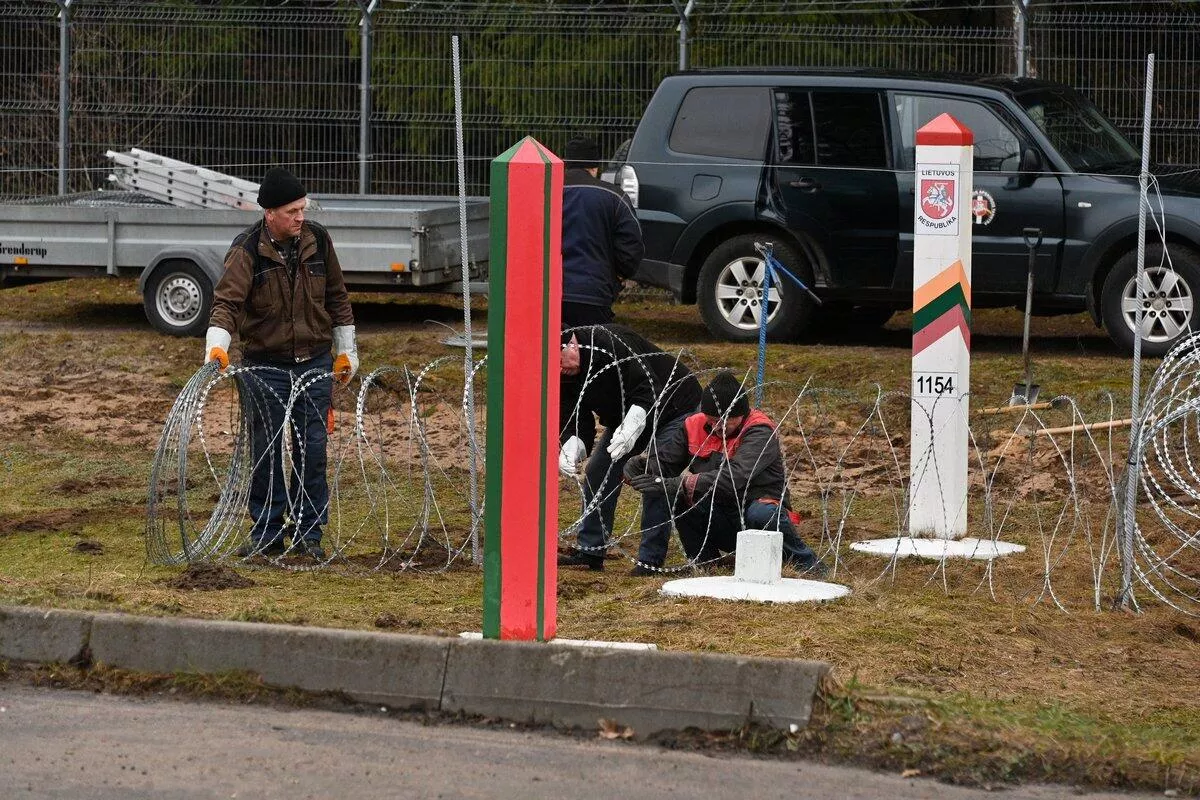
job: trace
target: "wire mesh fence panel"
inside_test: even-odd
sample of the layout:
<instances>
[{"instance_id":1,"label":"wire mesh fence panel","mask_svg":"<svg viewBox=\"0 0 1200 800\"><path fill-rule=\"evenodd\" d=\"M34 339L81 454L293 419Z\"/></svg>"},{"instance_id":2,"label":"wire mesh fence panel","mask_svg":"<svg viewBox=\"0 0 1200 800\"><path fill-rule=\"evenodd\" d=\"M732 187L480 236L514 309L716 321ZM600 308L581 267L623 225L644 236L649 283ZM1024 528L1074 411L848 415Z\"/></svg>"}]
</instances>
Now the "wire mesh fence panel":
<instances>
[{"instance_id":1,"label":"wire mesh fence panel","mask_svg":"<svg viewBox=\"0 0 1200 800\"><path fill-rule=\"evenodd\" d=\"M486 193L488 162L527 134L533 136L558 153L574 132L595 136L603 153L611 153L633 132L643 108L660 79L676 66L678 45L673 36L674 16L651 10L628 15L598 10L544 9L537 12L471 6L455 16L385 11L378 17L373 68L374 93L372 127L376 190L387 192L453 193L456 188L453 103L450 52L451 35L459 34L462 48L464 150L467 162L467 191L476 194Z\"/></svg>"},{"instance_id":2,"label":"wire mesh fence panel","mask_svg":"<svg viewBox=\"0 0 1200 800\"><path fill-rule=\"evenodd\" d=\"M71 128L73 188L81 189L102 187L108 171L105 150L141 147L174 158L257 180L269 165L303 166L304 177L325 192L357 189L358 63L350 44L359 15L334 9L314 11L142 4L83 4L73 12Z\"/></svg>"},{"instance_id":3,"label":"wire mesh fence panel","mask_svg":"<svg viewBox=\"0 0 1200 800\"><path fill-rule=\"evenodd\" d=\"M56 5L52 3L4 3L0 9L0 105L3 128L0 132L0 196L31 196L55 193L57 185L59 24Z\"/></svg>"},{"instance_id":4,"label":"wire mesh fence panel","mask_svg":"<svg viewBox=\"0 0 1200 800\"><path fill-rule=\"evenodd\" d=\"M903 27L879 27L866 25L758 23L739 21L705 20L698 27L696 41L691 45L692 65L698 67L740 66L823 67L854 67L975 74L996 74L1010 71L1013 60L1012 30L991 28Z\"/></svg>"},{"instance_id":5,"label":"wire mesh fence panel","mask_svg":"<svg viewBox=\"0 0 1200 800\"><path fill-rule=\"evenodd\" d=\"M104 187L110 169L104 151L138 147L256 181L273 163L291 166L316 193L355 192L360 188L360 150L368 153L368 192L446 195L457 190L451 36L461 37L467 192L486 193L488 161L527 134L558 151L576 131L595 135L606 154L630 136L659 80L686 59L692 67L759 66L859 67L980 74L1012 72L1016 47L1012 29L1002 25L963 27L930 24L917 12L853 14L827 6L800 15L775 3L739 10L700 7L682 31L673 4L498 6L483 2L379 4L364 29L364 5L332 0L268 5L76 0L69 7L69 191ZM1161 13L1082 13L1061 4L1032 7L1029 28L1030 62L1036 75L1076 86L1092 96L1126 133L1139 136L1142 62L1147 51L1158 54L1154 153L1160 163L1200 163L1200 36L1200 14L1164 2ZM54 193L58 180L59 2L0 2L0 198ZM363 30L370 32L368 141L361 142Z\"/></svg>"},{"instance_id":6,"label":"wire mesh fence panel","mask_svg":"<svg viewBox=\"0 0 1200 800\"><path fill-rule=\"evenodd\" d=\"M1135 144L1141 140L1145 63L1147 54L1155 52L1156 64L1151 150L1153 160L1159 164L1200 164L1200 13L1175 7L1169 14L1098 13L1065 12L1051 9L1034 13L1029 23L1033 69L1038 77L1070 85L1085 93Z\"/></svg>"}]
</instances>

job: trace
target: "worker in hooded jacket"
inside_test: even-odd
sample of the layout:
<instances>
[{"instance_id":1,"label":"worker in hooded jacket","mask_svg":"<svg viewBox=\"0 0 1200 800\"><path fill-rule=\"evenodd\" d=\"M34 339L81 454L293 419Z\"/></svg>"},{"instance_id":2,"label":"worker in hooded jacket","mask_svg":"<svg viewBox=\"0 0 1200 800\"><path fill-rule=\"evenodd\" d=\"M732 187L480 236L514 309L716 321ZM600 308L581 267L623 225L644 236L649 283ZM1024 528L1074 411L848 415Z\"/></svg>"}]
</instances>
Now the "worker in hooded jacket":
<instances>
[{"instance_id":1,"label":"worker in hooded jacket","mask_svg":"<svg viewBox=\"0 0 1200 800\"><path fill-rule=\"evenodd\" d=\"M736 550L737 533L743 529L778 530L783 534L783 563L814 577L824 576L827 568L797 533L798 515L791 509L783 456L775 423L762 410L752 409L742 383L728 370L721 370L703 389L698 411L687 416L662 435L644 458L629 460L624 472L633 487L644 494L642 529L655 529L672 517L687 558L700 563L709 562Z\"/></svg>"}]
</instances>

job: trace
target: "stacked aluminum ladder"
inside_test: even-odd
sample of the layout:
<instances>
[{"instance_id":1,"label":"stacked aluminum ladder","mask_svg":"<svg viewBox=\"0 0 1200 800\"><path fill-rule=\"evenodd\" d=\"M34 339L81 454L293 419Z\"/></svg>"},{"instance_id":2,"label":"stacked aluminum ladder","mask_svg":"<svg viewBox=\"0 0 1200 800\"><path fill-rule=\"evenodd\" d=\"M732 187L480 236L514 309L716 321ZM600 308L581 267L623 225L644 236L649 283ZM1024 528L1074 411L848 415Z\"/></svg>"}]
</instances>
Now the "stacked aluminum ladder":
<instances>
[{"instance_id":1,"label":"stacked aluminum ladder","mask_svg":"<svg viewBox=\"0 0 1200 800\"><path fill-rule=\"evenodd\" d=\"M179 207L192 208L260 210L256 200L259 184L132 147L128 152L107 151L106 155L117 167L108 177L109 181L122 189L133 190Z\"/></svg>"}]
</instances>

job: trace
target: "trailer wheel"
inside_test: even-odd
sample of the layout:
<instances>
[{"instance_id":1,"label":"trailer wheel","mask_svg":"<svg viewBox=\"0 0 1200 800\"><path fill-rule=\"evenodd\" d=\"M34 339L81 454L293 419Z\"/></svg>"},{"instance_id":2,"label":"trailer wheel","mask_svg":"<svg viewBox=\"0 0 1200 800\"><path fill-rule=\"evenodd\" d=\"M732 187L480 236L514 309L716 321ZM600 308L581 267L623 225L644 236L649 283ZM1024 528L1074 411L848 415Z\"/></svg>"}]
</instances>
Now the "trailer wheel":
<instances>
[{"instance_id":1,"label":"trailer wheel","mask_svg":"<svg viewBox=\"0 0 1200 800\"><path fill-rule=\"evenodd\" d=\"M205 333L213 300L213 288L209 279L202 269L193 262L184 260L164 261L147 280L143 297L143 303L146 316L154 328L169 335L198 337Z\"/></svg>"}]
</instances>

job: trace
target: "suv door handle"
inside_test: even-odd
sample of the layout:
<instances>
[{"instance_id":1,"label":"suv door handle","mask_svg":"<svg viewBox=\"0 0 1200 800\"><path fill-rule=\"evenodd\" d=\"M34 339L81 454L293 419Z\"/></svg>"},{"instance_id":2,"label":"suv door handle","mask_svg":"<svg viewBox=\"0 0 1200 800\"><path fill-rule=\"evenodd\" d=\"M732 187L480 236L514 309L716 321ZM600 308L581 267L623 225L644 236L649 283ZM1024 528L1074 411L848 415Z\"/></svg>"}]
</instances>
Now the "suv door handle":
<instances>
[{"instance_id":1,"label":"suv door handle","mask_svg":"<svg viewBox=\"0 0 1200 800\"><path fill-rule=\"evenodd\" d=\"M821 184L816 180L808 177L795 180L789 182L789 186L806 191L815 191L821 189Z\"/></svg>"}]
</instances>

